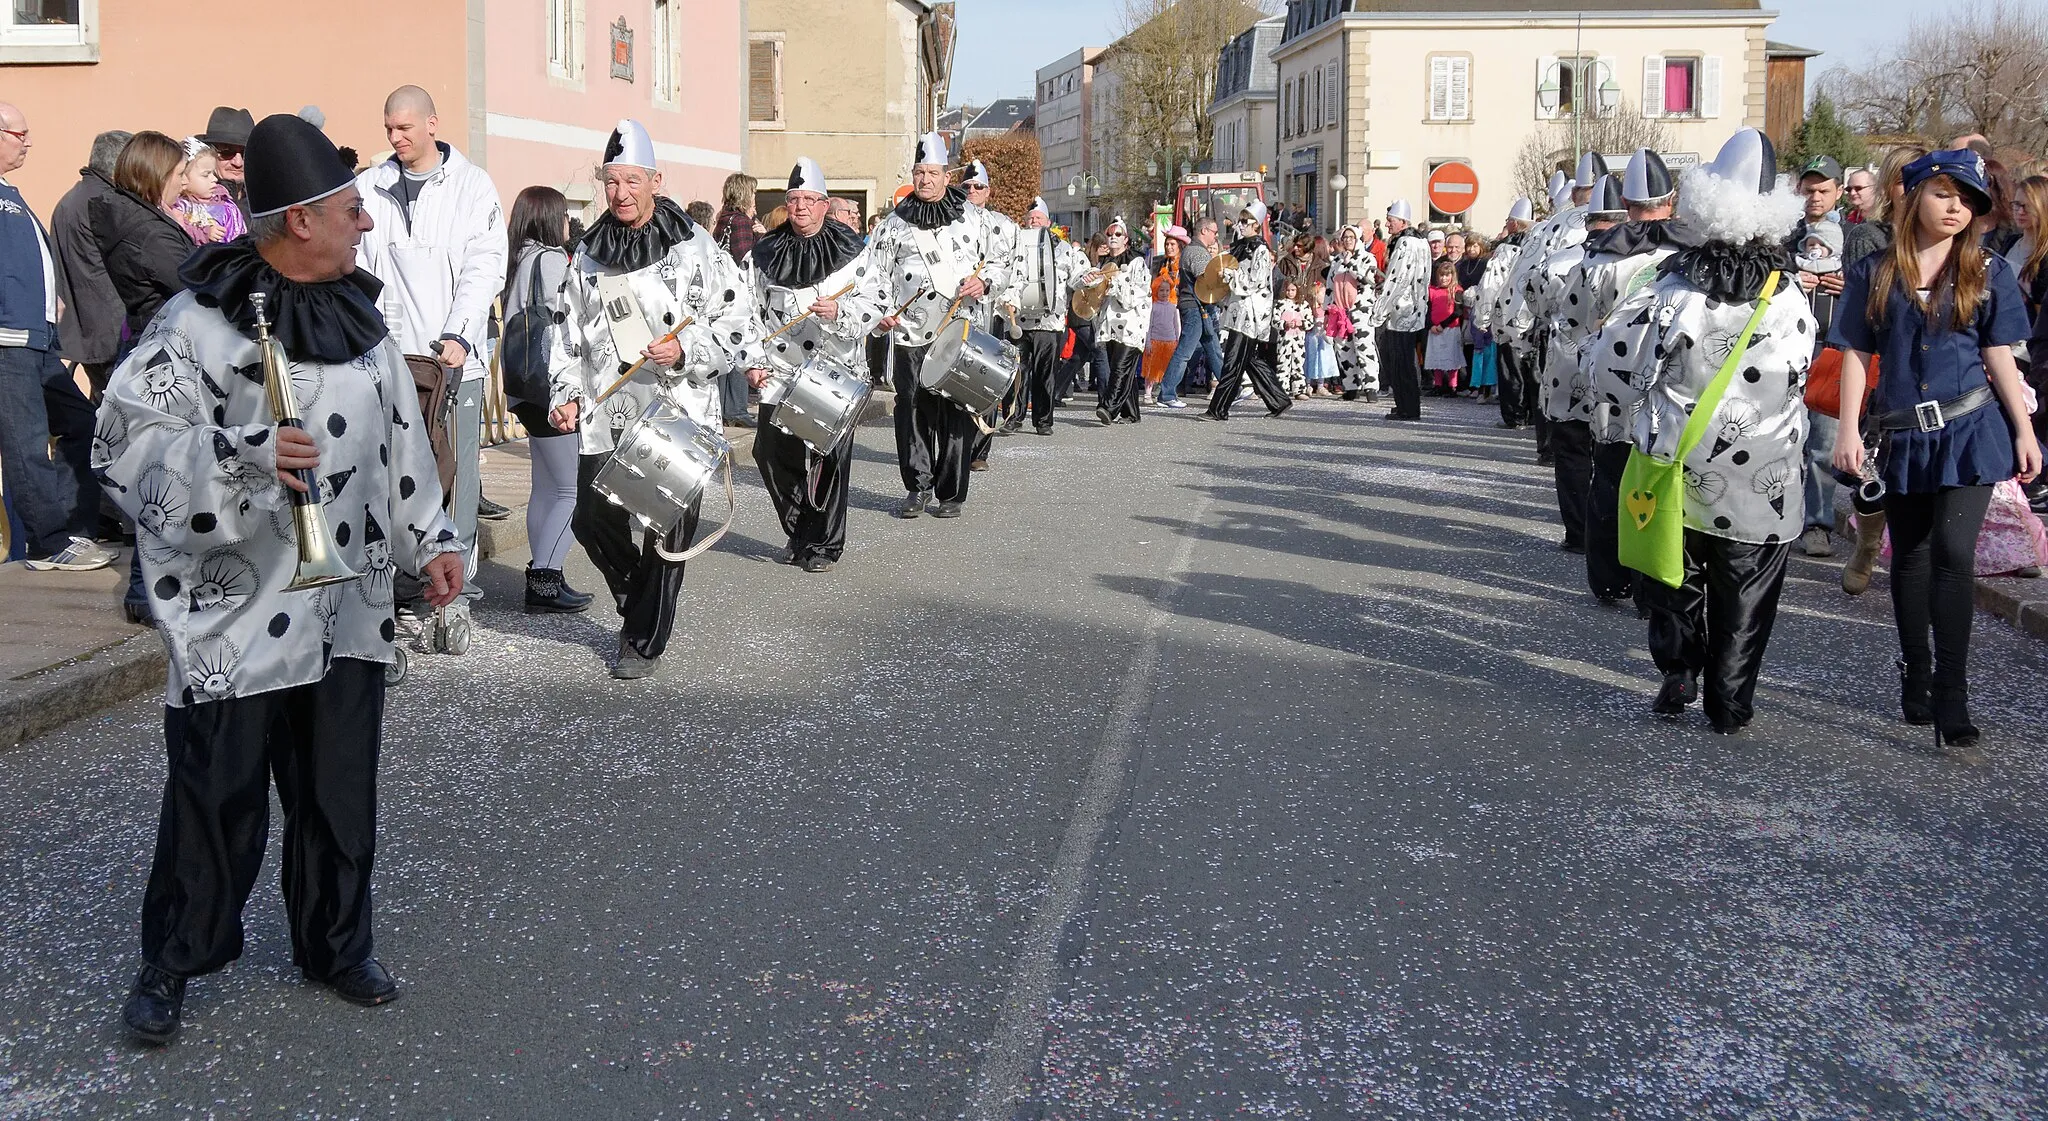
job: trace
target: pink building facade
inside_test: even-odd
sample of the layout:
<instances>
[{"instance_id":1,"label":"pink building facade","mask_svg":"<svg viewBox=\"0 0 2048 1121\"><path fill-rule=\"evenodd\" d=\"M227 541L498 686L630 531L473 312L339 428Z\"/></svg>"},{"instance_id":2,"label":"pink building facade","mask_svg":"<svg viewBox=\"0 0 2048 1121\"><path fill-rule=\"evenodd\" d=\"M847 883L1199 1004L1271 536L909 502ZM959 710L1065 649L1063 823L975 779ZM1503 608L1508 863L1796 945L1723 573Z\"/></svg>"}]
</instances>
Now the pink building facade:
<instances>
[{"instance_id":1,"label":"pink building facade","mask_svg":"<svg viewBox=\"0 0 2048 1121\"><path fill-rule=\"evenodd\" d=\"M365 164L388 154L380 117L383 99L397 85L418 84L434 95L441 120L440 136L490 172L507 204L527 185L553 185L581 204L602 199L593 176L606 139L620 117L639 118L655 140L667 195L716 202L723 178L744 165L745 31L741 0L357 0L345 5L278 5L257 0L210 0L204 7L170 0L82 0L50 10L77 13L73 28L36 26L34 39L0 25L0 98L18 104L29 117L34 146L27 164L10 178L43 216L76 180L96 133L110 129L154 129L178 137L201 132L213 105L247 106L257 117L317 105L335 142L356 148Z\"/></svg>"},{"instance_id":2,"label":"pink building facade","mask_svg":"<svg viewBox=\"0 0 2048 1121\"><path fill-rule=\"evenodd\" d=\"M471 2L480 23L481 57L472 57L470 104L481 107L469 130L478 161L488 168L507 203L526 185L545 184L562 190L576 203L602 202L594 172L609 133L621 117L640 119L654 139L667 194L683 203L700 198L716 204L724 178L744 166L744 27L739 0L489 0L488 6Z\"/></svg>"}]
</instances>

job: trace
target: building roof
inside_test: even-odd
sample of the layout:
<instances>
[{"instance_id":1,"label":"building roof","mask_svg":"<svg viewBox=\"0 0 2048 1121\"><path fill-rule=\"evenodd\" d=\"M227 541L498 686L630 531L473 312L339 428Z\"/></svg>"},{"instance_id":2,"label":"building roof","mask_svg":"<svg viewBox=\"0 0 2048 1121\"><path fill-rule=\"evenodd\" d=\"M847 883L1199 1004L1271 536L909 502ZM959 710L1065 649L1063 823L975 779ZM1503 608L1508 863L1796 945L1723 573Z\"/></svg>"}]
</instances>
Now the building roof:
<instances>
[{"instance_id":1,"label":"building roof","mask_svg":"<svg viewBox=\"0 0 2048 1121\"><path fill-rule=\"evenodd\" d=\"M1765 53L1767 58L1812 58L1821 55L1823 51L1801 47L1781 42L1767 40Z\"/></svg>"},{"instance_id":2,"label":"building roof","mask_svg":"<svg viewBox=\"0 0 2048 1121\"><path fill-rule=\"evenodd\" d=\"M966 126L970 132L1006 132L1035 117L1036 102L1034 98L1006 98L995 101L972 118Z\"/></svg>"},{"instance_id":3,"label":"building roof","mask_svg":"<svg viewBox=\"0 0 2048 1121\"><path fill-rule=\"evenodd\" d=\"M1212 104L1245 93L1278 94L1278 70L1271 53L1281 40L1285 23L1284 17L1274 16L1260 21L1231 40L1219 53L1216 86Z\"/></svg>"}]
</instances>

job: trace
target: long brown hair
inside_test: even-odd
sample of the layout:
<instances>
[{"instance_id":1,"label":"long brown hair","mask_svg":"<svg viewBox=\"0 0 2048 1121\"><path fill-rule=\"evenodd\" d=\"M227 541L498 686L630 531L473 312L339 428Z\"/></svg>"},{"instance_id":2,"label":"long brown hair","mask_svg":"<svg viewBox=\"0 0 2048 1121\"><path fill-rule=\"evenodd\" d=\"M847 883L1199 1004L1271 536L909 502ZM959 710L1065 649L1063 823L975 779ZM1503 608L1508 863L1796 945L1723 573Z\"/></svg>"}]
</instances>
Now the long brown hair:
<instances>
[{"instance_id":1,"label":"long brown hair","mask_svg":"<svg viewBox=\"0 0 2048 1121\"><path fill-rule=\"evenodd\" d=\"M161 208L163 196L171 179L186 161L185 149L181 144L161 132L146 130L136 134L122 150L116 162L113 179L115 185L140 197L151 206Z\"/></svg>"},{"instance_id":2,"label":"long brown hair","mask_svg":"<svg viewBox=\"0 0 2048 1121\"><path fill-rule=\"evenodd\" d=\"M1875 216L1880 220L1890 222L1900 217L1892 212L1891 189L1902 181L1904 166L1929 153L1927 148L1908 144L1894 148L1886 154L1876 182L1878 206Z\"/></svg>"},{"instance_id":3,"label":"long brown hair","mask_svg":"<svg viewBox=\"0 0 2048 1121\"><path fill-rule=\"evenodd\" d=\"M1922 200L1940 185L1959 193L1964 189L1949 176L1936 174L1908 192L1901 213L1894 216L1894 235L1891 248L1877 267L1866 307L1866 317L1874 324L1883 323L1890 293L1895 287L1927 316L1931 325L1944 309L1950 325L1957 330L1972 322L1988 290L1988 268L1972 224L1967 224L1952 238L1948 257L1939 274L1926 280L1928 296L1923 298L1917 290L1923 286L1918 271L1916 230Z\"/></svg>"},{"instance_id":4,"label":"long brown hair","mask_svg":"<svg viewBox=\"0 0 2048 1121\"><path fill-rule=\"evenodd\" d=\"M2030 288L2048 257L2048 177L2036 175L2026 178L2019 186L2018 191L2025 204L2032 226L2029 236L2030 251L2021 269L2021 282Z\"/></svg>"}]
</instances>

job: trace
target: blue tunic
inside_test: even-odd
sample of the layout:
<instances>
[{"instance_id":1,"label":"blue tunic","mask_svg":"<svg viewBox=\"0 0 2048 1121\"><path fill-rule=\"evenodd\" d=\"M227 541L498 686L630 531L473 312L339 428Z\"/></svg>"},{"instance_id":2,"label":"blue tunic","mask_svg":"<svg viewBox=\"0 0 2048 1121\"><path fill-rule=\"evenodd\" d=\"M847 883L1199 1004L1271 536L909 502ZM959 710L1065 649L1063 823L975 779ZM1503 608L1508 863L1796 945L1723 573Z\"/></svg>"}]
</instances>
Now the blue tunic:
<instances>
[{"instance_id":1,"label":"blue tunic","mask_svg":"<svg viewBox=\"0 0 2048 1121\"><path fill-rule=\"evenodd\" d=\"M1987 260L1987 293L1971 322L1956 330L1945 319L1931 326L1925 314L1897 288L1889 296L1884 323L1872 325L1866 313L1870 285L1883 254L1872 254L1849 268L1829 341L1833 345L1880 356L1880 377L1869 411L1875 416L1911 408L1925 401L1947 401L1988 384L1981 351L2026 340L2029 331L2023 294L2008 262L1994 255ZM1951 487L1992 485L2015 476L2017 465L2011 430L2003 408L1995 401L1935 432L1895 431L1881 476L1891 493L1924 494Z\"/></svg>"}]
</instances>

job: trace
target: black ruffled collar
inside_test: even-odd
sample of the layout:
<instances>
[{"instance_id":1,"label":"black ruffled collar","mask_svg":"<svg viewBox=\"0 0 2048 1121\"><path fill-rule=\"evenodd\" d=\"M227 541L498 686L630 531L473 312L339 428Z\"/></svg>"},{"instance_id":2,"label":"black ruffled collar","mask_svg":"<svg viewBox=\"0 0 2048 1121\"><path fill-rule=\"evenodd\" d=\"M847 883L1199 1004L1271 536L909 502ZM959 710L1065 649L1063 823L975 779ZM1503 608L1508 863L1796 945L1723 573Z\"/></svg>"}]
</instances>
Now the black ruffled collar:
<instances>
[{"instance_id":1,"label":"black ruffled collar","mask_svg":"<svg viewBox=\"0 0 2048 1121\"><path fill-rule=\"evenodd\" d=\"M1135 245L1127 245L1126 250L1120 255L1111 255L1104 258L1101 264L1122 266L1127 265L1133 261L1142 260L1143 255Z\"/></svg>"},{"instance_id":2,"label":"black ruffled collar","mask_svg":"<svg viewBox=\"0 0 2048 1121\"><path fill-rule=\"evenodd\" d=\"M842 268L865 249L865 241L860 233L840 222L827 218L819 233L807 237L797 233L793 223L787 222L758 238L752 251L752 261L771 284L791 288L813 287Z\"/></svg>"},{"instance_id":3,"label":"black ruffled collar","mask_svg":"<svg viewBox=\"0 0 2048 1121\"><path fill-rule=\"evenodd\" d=\"M938 201L926 201L913 193L907 196L896 206L894 213L908 224L920 230L935 230L959 221L965 213L966 197L964 188L952 185Z\"/></svg>"},{"instance_id":4,"label":"black ruffled collar","mask_svg":"<svg viewBox=\"0 0 2048 1121\"><path fill-rule=\"evenodd\" d=\"M649 267L666 256L673 247L695 236L695 227L681 207L664 195L656 198L654 216L640 227L628 227L608 211L589 228L578 243L575 252L589 257L602 265L624 272L633 272Z\"/></svg>"},{"instance_id":5,"label":"black ruffled collar","mask_svg":"<svg viewBox=\"0 0 2048 1121\"><path fill-rule=\"evenodd\" d=\"M1509 245L1520 246L1527 235L1527 230L1521 230L1504 236L1497 240L1496 245Z\"/></svg>"},{"instance_id":6,"label":"black ruffled collar","mask_svg":"<svg viewBox=\"0 0 2048 1121\"><path fill-rule=\"evenodd\" d=\"M1240 237L1234 240L1229 251L1231 255L1241 263L1248 262L1257 249L1268 246L1266 242L1262 236L1255 235L1250 237Z\"/></svg>"},{"instance_id":7,"label":"black ruffled collar","mask_svg":"<svg viewBox=\"0 0 2048 1121\"><path fill-rule=\"evenodd\" d=\"M1766 239L1742 245L1721 241L1711 241L1679 250L1658 266L1661 274L1679 276L1710 298L1731 303L1746 303L1757 299L1769 272L1779 270L1781 288L1793 264L1782 244Z\"/></svg>"},{"instance_id":8,"label":"black ruffled collar","mask_svg":"<svg viewBox=\"0 0 2048 1121\"><path fill-rule=\"evenodd\" d=\"M1629 221L1590 235L1586 243L1586 255L1605 254L1620 257L1628 257L1652 251L1671 242L1669 222L1661 221Z\"/></svg>"},{"instance_id":9,"label":"black ruffled collar","mask_svg":"<svg viewBox=\"0 0 2048 1121\"><path fill-rule=\"evenodd\" d=\"M283 277L261 255L247 235L226 243L200 247L190 254L180 269L180 278L202 306L218 309L241 334L253 340L256 336L254 311L247 298L254 291L266 295L265 315L272 333L291 360L327 364L342 364L364 355L383 342L390 332L376 304L383 283L360 267L332 281L302 284Z\"/></svg>"}]
</instances>

